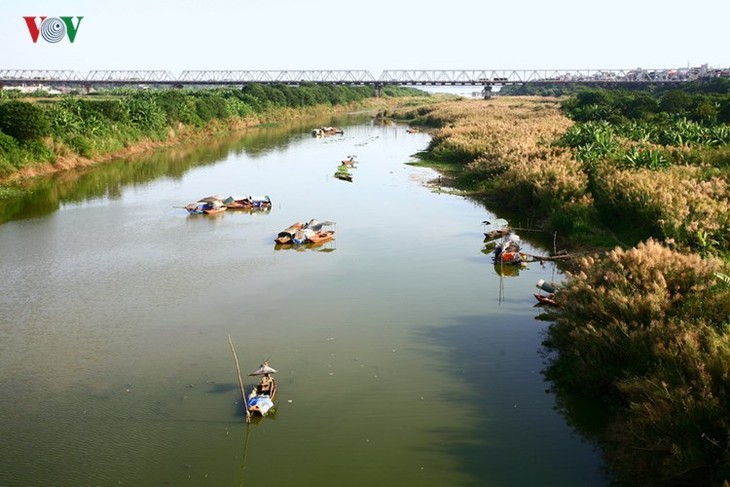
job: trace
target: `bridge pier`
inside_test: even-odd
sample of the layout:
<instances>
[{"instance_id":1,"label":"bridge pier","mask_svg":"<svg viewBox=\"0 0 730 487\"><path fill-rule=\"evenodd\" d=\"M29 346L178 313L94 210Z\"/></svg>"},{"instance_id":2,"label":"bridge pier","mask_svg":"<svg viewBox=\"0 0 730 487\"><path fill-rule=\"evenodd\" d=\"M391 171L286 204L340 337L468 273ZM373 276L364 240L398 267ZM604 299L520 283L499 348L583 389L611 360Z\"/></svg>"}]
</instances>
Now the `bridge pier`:
<instances>
[{"instance_id":1,"label":"bridge pier","mask_svg":"<svg viewBox=\"0 0 730 487\"><path fill-rule=\"evenodd\" d=\"M375 84L374 87L374 95L376 98L380 98L381 96L381 92L383 85L381 84Z\"/></svg>"},{"instance_id":2,"label":"bridge pier","mask_svg":"<svg viewBox=\"0 0 730 487\"><path fill-rule=\"evenodd\" d=\"M492 98L492 85L485 85L482 91L483 99L487 100Z\"/></svg>"}]
</instances>

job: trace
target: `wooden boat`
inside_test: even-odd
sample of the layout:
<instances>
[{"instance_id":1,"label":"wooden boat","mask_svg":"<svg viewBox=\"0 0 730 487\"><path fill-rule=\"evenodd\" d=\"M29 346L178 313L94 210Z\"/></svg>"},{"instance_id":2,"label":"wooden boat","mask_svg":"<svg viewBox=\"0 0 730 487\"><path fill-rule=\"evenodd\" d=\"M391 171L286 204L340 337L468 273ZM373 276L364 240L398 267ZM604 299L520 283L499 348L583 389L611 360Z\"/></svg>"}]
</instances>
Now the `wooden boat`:
<instances>
[{"instance_id":1,"label":"wooden boat","mask_svg":"<svg viewBox=\"0 0 730 487\"><path fill-rule=\"evenodd\" d=\"M357 156L351 155L347 157L347 159L341 161L341 165L342 165L353 168L356 167L356 163L355 158Z\"/></svg>"},{"instance_id":2,"label":"wooden boat","mask_svg":"<svg viewBox=\"0 0 730 487\"><path fill-rule=\"evenodd\" d=\"M309 236L309 241L315 244L323 243L327 241L332 240L334 237L335 232L332 229L327 231L321 231Z\"/></svg>"},{"instance_id":3,"label":"wooden boat","mask_svg":"<svg viewBox=\"0 0 730 487\"><path fill-rule=\"evenodd\" d=\"M216 205L212 205L203 209L204 213L209 215L221 213L225 211L226 211L227 207L221 203L221 205L217 206Z\"/></svg>"},{"instance_id":4,"label":"wooden boat","mask_svg":"<svg viewBox=\"0 0 730 487\"><path fill-rule=\"evenodd\" d=\"M250 414L264 416L275 407L274 401L275 401L277 390L277 385L273 375L277 371L270 367L267 362L263 362L259 368L248 376L261 376L259 383L253 389L249 395L246 402L246 407Z\"/></svg>"},{"instance_id":5,"label":"wooden boat","mask_svg":"<svg viewBox=\"0 0 730 487\"><path fill-rule=\"evenodd\" d=\"M518 242L519 238L515 235L513 235L508 242L501 242L495 247L494 254L494 260L495 264L518 265L525 265L526 256L520 251L520 247Z\"/></svg>"},{"instance_id":6,"label":"wooden boat","mask_svg":"<svg viewBox=\"0 0 730 487\"><path fill-rule=\"evenodd\" d=\"M231 196L222 201L229 210L265 210L271 208L271 201L268 195L266 196L260 196L256 197L252 196L243 197L237 196Z\"/></svg>"},{"instance_id":7,"label":"wooden boat","mask_svg":"<svg viewBox=\"0 0 730 487\"><path fill-rule=\"evenodd\" d=\"M538 300L539 304L549 305L553 306L557 306L557 304L554 298L554 294L543 295L543 294L536 293L535 295L534 293L535 298Z\"/></svg>"},{"instance_id":8,"label":"wooden boat","mask_svg":"<svg viewBox=\"0 0 730 487\"><path fill-rule=\"evenodd\" d=\"M507 236L511 234L512 230L509 226L507 220L499 218L493 222L485 221L481 222L486 225L493 227L484 233L485 240L491 240Z\"/></svg>"},{"instance_id":9,"label":"wooden boat","mask_svg":"<svg viewBox=\"0 0 730 487\"><path fill-rule=\"evenodd\" d=\"M335 178L351 182L353 181L353 176L349 173L348 168L344 163L339 166L338 166L337 170L334 175Z\"/></svg>"},{"instance_id":10,"label":"wooden boat","mask_svg":"<svg viewBox=\"0 0 730 487\"><path fill-rule=\"evenodd\" d=\"M330 240L334 237L334 229L324 230L324 227L329 227L334 226L334 222L328 221L321 222L315 219L312 219L298 230L292 238L292 243L299 245L304 244L315 244L324 242Z\"/></svg>"},{"instance_id":11,"label":"wooden boat","mask_svg":"<svg viewBox=\"0 0 730 487\"><path fill-rule=\"evenodd\" d=\"M184 208L191 214L213 214L220 213L226 210L226 207L223 203L222 197L218 196L209 196L198 200L197 202L189 204Z\"/></svg>"},{"instance_id":12,"label":"wooden boat","mask_svg":"<svg viewBox=\"0 0 730 487\"><path fill-rule=\"evenodd\" d=\"M541 279L536 282L536 287L542 291L545 291L547 294L538 293L534 294L535 298L537 299L540 304L550 305L553 306L557 306L555 299L555 295L558 291L559 285L553 282L547 282Z\"/></svg>"},{"instance_id":13,"label":"wooden boat","mask_svg":"<svg viewBox=\"0 0 730 487\"><path fill-rule=\"evenodd\" d=\"M506 228L492 230L484 233L485 237L485 240L491 240L503 237L508 235L512 232L510 227L504 227Z\"/></svg>"},{"instance_id":14,"label":"wooden boat","mask_svg":"<svg viewBox=\"0 0 730 487\"><path fill-rule=\"evenodd\" d=\"M308 241L314 244L318 244L326 242L334 239L335 232L333 228L325 230L323 227L334 226L334 222L329 221L325 221L320 223L318 229L308 236Z\"/></svg>"},{"instance_id":15,"label":"wooden boat","mask_svg":"<svg viewBox=\"0 0 730 487\"><path fill-rule=\"evenodd\" d=\"M329 135L344 134L344 130L339 128L333 127L320 127L312 130L312 136L317 137Z\"/></svg>"},{"instance_id":16,"label":"wooden boat","mask_svg":"<svg viewBox=\"0 0 730 487\"><path fill-rule=\"evenodd\" d=\"M286 244L291 243L295 235L305 224L298 222L293 224L284 230L278 233L278 235L275 239L276 244Z\"/></svg>"}]
</instances>

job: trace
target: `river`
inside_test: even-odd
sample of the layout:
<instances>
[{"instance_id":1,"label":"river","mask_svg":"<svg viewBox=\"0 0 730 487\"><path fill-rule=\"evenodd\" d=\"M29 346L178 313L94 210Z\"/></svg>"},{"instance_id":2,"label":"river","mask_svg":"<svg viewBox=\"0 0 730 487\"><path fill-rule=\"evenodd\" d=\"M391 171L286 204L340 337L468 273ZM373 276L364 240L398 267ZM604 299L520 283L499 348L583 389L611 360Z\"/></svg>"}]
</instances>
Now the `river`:
<instances>
[{"instance_id":1,"label":"river","mask_svg":"<svg viewBox=\"0 0 730 487\"><path fill-rule=\"evenodd\" d=\"M541 340L547 323L536 320L535 281L561 279L556 267L534 263L516 272L500 272L484 249L482 221L496 217L478 203L425 185L436 173L406 164L427 147L430 136L358 117L343 122L344 135L314 139L310 125L256 129L250 134L152 153L144 157L56 175L38 182L30 196L0 202L0 420L0 486L144 485L391 486L524 486L609 485L598 450L568 423L542 374ZM240 406L240 394L227 336L231 336L245 374L266 360L276 369L279 391L276 413L246 426ZM189 215L180 207L209 194L269 195L274 204L269 212L225 212L219 215ZM336 239L317 248L277 249L272 239L291 223L313 219L336 221ZM337 166L348 155L357 155L353 183L333 178ZM523 233L523 250L548 254Z\"/></svg>"}]
</instances>

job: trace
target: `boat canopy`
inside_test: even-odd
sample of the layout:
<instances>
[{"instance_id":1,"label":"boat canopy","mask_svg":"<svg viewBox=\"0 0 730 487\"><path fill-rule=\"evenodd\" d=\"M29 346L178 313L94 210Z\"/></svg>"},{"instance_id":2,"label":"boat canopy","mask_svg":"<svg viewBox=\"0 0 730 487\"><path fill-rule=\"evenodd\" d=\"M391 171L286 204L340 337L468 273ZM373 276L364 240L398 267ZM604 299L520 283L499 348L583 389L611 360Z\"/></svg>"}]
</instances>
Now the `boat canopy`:
<instances>
[{"instance_id":1,"label":"boat canopy","mask_svg":"<svg viewBox=\"0 0 730 487\"><path fill-rule=\"evenodd\" d=\"M500 218L490 222L486 220L482 222L482 223L486 225L490 225L496 228L503 228L508 226L509 225L508 221L502 218Z\"/></svg>"},{"instance_id":2,"label":"boat canopy","mask_svg":"<svg viewBox=\"0 0 730 487\"><path fill-rule=\"evenodd\" d=\"M263 363L257 370L252 373L248 374L250 376L261 375L274 373L278 372L267 364L269 363Z\"/></svg>"},{"instance_id":3,"label":"boat canopy","mask_svg":"<svg viewBox=\"0 0 730 487\"><path fill-rule=\"evenodd\" d=\"M220 201L222 202L224 198L222 196L218 195L214 195L212 196L208 196L197 201L202 202L209 202Z\"/></svg>"}]
</instances>

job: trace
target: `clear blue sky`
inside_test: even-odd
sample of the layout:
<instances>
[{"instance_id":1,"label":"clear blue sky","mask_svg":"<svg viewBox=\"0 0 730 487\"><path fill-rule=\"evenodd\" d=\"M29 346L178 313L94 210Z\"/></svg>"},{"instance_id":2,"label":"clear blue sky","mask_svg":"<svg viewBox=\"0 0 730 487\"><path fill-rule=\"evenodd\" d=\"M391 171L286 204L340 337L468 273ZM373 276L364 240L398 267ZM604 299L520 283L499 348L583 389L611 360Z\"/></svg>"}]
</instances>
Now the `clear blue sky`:
<instances>
[{"instance_id":1,"label":"clear blue sky","mask_svg":"<svg viewBox=\"0 0 730 487\"><path fill-rule=\"evenodd\" d=\"M176 74L189 69L366 69L376 77L385 69L582 69L677 68L707 63L712 67L730 67L730 41L727 36L730 2L715 0L613 0L609 3L587 0L480 0L420 1L376 0L357 2L326 0L177 0L173 1L135 0L0 0L0 69L71 69L84 73L94 69L162 69ZM54 44L41 39L33 43L23 16L83 16L74 44L66 38Z\"/></svg>"}]
</instances>

